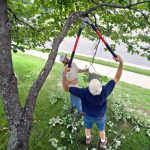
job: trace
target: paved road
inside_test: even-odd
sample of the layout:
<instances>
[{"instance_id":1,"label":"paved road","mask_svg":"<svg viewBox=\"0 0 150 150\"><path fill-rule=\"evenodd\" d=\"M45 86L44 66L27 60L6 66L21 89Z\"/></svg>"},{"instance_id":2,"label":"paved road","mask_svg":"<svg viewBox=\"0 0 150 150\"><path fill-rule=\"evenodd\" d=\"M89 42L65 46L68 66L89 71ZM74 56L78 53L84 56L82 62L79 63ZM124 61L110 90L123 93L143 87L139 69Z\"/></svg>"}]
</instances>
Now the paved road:
<instances>
[{"instance_id":1,"label":"paved road","mask_svg":"<svg viewBox=\"0 0 150 150\"><path fill-rule=\"evenodd\" d=\"M133 55L132 55L127 52L126 45L124 44L120 45L117 45L116 48L116 53L120 54L123 57L124 61L124 62L133 64L143 66L150 67L150 61L148 62L149 61L145 58L135 54ZM92 50L95 42L84 38L80 38L79 43L77 49L77 53L83 54L86 55L93 56ZM61 44L59 48L59 50L61 50L65 52L71 52L73 48L75 40L75 38L65 38L65 39ZM103 58L107 59L112 60L112 56L111 55L108 51L104 51L104 44L100 44L98 49L96 57ZM107 41L110 45L111 42L108 38ZM51 44L47 43L46 46L49 47L49 45Z\"/></svg>"},{"instance_id":2,"label":"paved road","mask_svg":"<svg viewBox=\"0 0 150 150\"><path fill-rule=\"evenodd\" d=\"M150 89L150 76L143 75L127 71L123 71L123 74L121 78L121 81L125 81L124 82L139 86L147 89ZM97 64L94 64L94 67L96 71L96 73L107 76L111 78L113 78L115 75L117 69L115 68L110 67ZM45 59L49 58L48 57L48 53L44 53L39 51L29 50L25 52L27 54L39 57ZM85 68L86 65L89 66L89 62L79 60L75 59L74 60L74 61L77 65L78 66L81 68ZM56 62L60 62L59 60L59 56L57 56ZM94 72L93 68L91 66L90 71L90 72Z\"/></svg>"}]
</instances>

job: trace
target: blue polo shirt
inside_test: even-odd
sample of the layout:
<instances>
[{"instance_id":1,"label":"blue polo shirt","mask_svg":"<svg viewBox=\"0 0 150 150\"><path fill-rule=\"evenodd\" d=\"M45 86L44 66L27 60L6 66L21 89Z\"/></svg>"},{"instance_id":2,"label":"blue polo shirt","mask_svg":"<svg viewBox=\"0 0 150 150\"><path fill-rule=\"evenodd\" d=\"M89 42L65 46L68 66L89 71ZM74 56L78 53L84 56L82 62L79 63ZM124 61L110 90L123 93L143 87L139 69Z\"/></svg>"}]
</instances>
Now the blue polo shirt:
<instances>
[{"instance_id":1,"label":"blue polo shirt","mask_svg":"<svg viewBox=\"0 0 150 150\"><path fill-rule=\"evenodd\" d=\"M110 80L105 86L102 86L102 90L100 94L95 96L91 94L88 88L89 87L85 88L70 87L69 90L70 93L80 98L81 98L82 105L82 109L85 114L92 117L100 117L104 116L104 115L106 111L107 106L107 102L106 100L107 98L111 93L116 84L114 80Z\"/></svg>"}]
</instances>

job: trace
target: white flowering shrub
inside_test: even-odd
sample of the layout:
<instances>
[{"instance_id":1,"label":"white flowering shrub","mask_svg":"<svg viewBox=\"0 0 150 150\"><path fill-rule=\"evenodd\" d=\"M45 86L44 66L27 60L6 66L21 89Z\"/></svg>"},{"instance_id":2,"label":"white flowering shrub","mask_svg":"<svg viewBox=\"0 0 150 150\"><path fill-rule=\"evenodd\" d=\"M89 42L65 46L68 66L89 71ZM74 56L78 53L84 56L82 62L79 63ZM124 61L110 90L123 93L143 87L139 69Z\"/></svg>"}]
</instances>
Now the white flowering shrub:
<instances>
[{"instance_id":1,"label":"white flowering shrub","mask_svg":"<svg viewBox=\"0 0 150 150\"><path fill-rule=\"evenodd\" d=\"M58 147L57 150L67 150L67 147L65 146L61 147Z\"/></svg>"},{"instance_id":2,"label":"white flowering shrub","mask_svg":"<svg viewBox=\"0 0 150 150\"><path fill-rule=\"evenodd\" d=\"M150 128L150 119L144 118L139 115L136 114L132 114L131 120L132 124L138 125L139 126L147 128Z\"/></svg>"},{"instance_id":3,"label":"white flowering shrub","mask_svg":"<svg viewBox=\"0 0 150 150\"><path fill-rule=\"evenodd\" d=\"M55 117L57 118L54 117L50 119L49 124L52 128L53 127L57 124L58 124L62 125L63 123L62 119L59 118L59 116Z\"/></svg>"},{"instance_id":4,"label":"white flowering shrub","mask_svg":"<svg viewBox=\"0 0 150 150\"><path fill-rule=\"evenodd\" d=\"M49 141L54 148L57 148L58 146L58 140L55 138L50 139Z\"/></svg>"},{"instance_id":5,"label":"white flowering shrub","mask_svg":"<svg viewBox=\"0 0 150 150\"><path fill-rule=\"evenodd\" d=\"M131 118L131 112L132 114L130 99L128 94L125 95L125 96L113 94L111 101L111 109L113 114L113 118L114 117L116 121L122 120L126 121L124 120L129 119Z\"/></svg>"},{"instance_id":6,"label":"white flowering shrub","mask_svg":"<svg viewBox=\"0 0 150 150\"><path fill-rule=\"evenodd\" d=\"M66 150L68 148L65 146L59 147L58 144L58 140L55 138L53 138L48 141L50 142L52 147L58 150Z\"/></svg>"},{"instance_id":7,"label":"white flowering shrub","mask_svg":"<svg viewBox=\"0 0 150 150\"><path fill-rule=\"evenodd\" d=\"M147 130L147 134L150 138L150 129Z\"/></svg>"},{"instance_id":8,"label":"white flowering shrub","mask_svg":"<svg viewBox=\"0 0 150 150\"><path fill-rule=\"evenodd\" d=\"M114 127L114 123L112 121L108 121L107 124L110 128L113 128Z\"/></svg>"},{"instance_id":9,"label":"white flowering shrub","mask_svg":"<svg viewBox=\"0 0 150 150\"><path fill-rule=\"evenodd\" d=\"M60 134L61 138L65 138L65 132L63 131L62 130Z\"/></svg>"},{"instance_id":10,"label":"white flowering shrub","mask_svg":"<svg viewBox=\"0 0 150 150\"><path fill-rule=\"evenodd\" d=\"M120 145L121 147L121 141L117 139L114 139L114 142L115 140L114 147L117 149Z\"/></svg>"},{"instance_id":11,"label":"white flowering shrub","mask_svg":"<svg viewBox=\"0 0 150 150\"><path fill-rule=\"evenodd\" d=\"M140 132L140 127L139 126L135 126L135 128L134 126L135 132Z\"/></svg>"},{"instance_id":12,"label":"white flowering shrub","mask_svg":"<svg viewBox=\"0 0 150 150\"><path fill-rule=\"evenodd\" d=\"M65 130L63 130L60 133L58 138L53 138L49 140L51 142L52 147L54 147L56 150L65 150L66 149L66 147L60 147L60 145L59 145L60 141L59 142L60 138L59 137L61 137L61 139L64 139L65 140L65 144L67 144L68 143L69 144L70 143L70 144L74 144L76 139L76 132L78 132L79 129L81 129L81 125L83 125L83 118L81 116L79 116L79 114L77 112L74 112L74 113L68 113L70 111L68 110L68 112L66 110L63 110L65 112L65 115L62 115L62 116L57 116L50 119L49 123L50 127L55 128L56 126L58 127L58 126L62 126L63 125L63 127ZM59 140L58 139L59 138ZM66 106L67 107L67 106Z\"/></svg>"},{"instance_id":13,"label":"white flowering shrub","mask_svg":"<svg viewBox=\"0 0 150 150\"><path fill-rule=\"evenodd\" d=\"M51 106L52 105L56 103L56 102L60 100L64 100L64 96L63 92L59 91L55 93L52 93L49 97Z\"/></svg>"}]
</instances>

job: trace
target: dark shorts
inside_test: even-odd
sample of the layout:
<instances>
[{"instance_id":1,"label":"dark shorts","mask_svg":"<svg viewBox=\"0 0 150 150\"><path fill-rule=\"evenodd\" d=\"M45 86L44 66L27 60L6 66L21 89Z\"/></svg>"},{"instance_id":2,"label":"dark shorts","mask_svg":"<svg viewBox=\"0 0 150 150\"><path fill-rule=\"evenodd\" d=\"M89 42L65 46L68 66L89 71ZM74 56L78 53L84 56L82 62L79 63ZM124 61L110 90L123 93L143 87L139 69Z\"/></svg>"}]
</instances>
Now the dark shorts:
<instances>
[{"instance_id":1,"label":"dark shorts","mask_svg":"<svg viewBox=\"0 0 150 150\"><path fill-rule=\"evenodd\" d=\"M95 124L96 122L97 127L99 131L104 131L105 129L106 119L106 115L105 115L102 117L95 117L87 116L85 113L84 118L84 127L88 129L91 129L94 122Z\"/></svg>"}]
</instances>

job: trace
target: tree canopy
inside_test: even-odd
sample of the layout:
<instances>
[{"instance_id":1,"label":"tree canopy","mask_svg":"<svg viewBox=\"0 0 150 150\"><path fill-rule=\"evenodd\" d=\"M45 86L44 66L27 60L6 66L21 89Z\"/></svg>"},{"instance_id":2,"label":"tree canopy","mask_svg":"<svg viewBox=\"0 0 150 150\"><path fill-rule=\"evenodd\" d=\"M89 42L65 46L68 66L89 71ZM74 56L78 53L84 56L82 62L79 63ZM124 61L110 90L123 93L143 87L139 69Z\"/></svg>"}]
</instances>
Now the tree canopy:
<instances>
[{"instance_id":1,"label":"tree canopy","mask_svg":"<svg viewBox=\"0 0 150 150\"><path fill-rule=\"evenodd\" d=\"M20 0L12 1L14 0L9 0L8 7L9 16L10 16L12 24L12 39L13 43L12 46L15 53L17 49L23 50L22 45L31 47L44 46L46 41L52 41L62 30L63 26L69 15L75 12L88 12L90 18L99 28L101 33L106 37L108 37L115 42L115 44L122 42L127 43L128 52L133 54L135 53L146 57L150 60L150 39L149 35L150 31L150 21L149 17L150 13L150 0L141 2L140 0L127 1L119 0L107 0L103 1L95 0L58 0ZM78 18L71 26L66 36L75 36L81 22L82 21ZM97 37L90 28L86 28L83 33L84 36L90 39L98 38Z\"/></svg>"}]
</instances>

